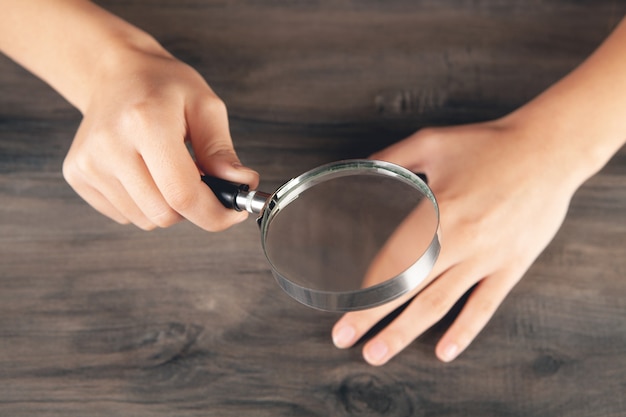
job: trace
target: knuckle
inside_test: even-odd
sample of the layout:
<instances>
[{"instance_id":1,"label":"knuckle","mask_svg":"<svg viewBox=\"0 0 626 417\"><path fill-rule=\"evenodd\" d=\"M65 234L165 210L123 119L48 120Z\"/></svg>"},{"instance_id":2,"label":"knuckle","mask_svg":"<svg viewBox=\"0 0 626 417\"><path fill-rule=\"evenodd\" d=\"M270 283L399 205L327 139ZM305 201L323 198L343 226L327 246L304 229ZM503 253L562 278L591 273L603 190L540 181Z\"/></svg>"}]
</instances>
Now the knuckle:
<instances>
[{"instance_id":1,"label":"knuckle","mask_svg":"<svg viewBox=\"0 0 626 417\"><path fill-rule=\"evenodd\" d=\"M68 157L66 157L62 165L62 172L63 176L68 183L72 185L77 182L77 175L76 168L72 160Z\"/></svg>"},{"instance_id":2,"label":"knuckle","mask_svg":"<svg viewBox=\"0 0 626 417\"><path fill-rule=\"evenodd\" d=\"M422 148L426 152L431 152L435 153L439 152L441 145L442 134L441 133L441 128L427 127L417 132L417 137L419 140Z\"/></svg>"},{"instance_id":3,"label":"knuckle","mask_svg":"<svg viewBox=\"0 0 626 417\"><path fill-rule=\"evenodd\" d=\"M167 106L167 102L168 98L163 93L156 91L146 92L142 98L125 107L119 114L117 121L117 128L118 132L155 132L158 124L162 124L165 121L170 121L175 120L173 115L170 111L171 107Z\"/></svg>"},{"instance_id":4,"label":"knuckle","mask_svg":"<svg viewBox=\"0 0 626 417\"><path fill-rule=\"evenodd\" d=\"M180 221L180 215L170 208L166 208L159 211L149 217L152 223L161 228L166 228L172 226Z\"/></svg>"},{"instance_id":5,"label":"knuckle","mask_svg":"<svg viewBox=\"0 0 626 417\"><path fill-rule=\"evenodd\" d=\"M439 128L430 127L426 127L419 130L416 134L416 138L421 142L422 146L428 147L432 147L437 145L441 136L439 132Z\"/></svg>"},{"instance_id":6,"label":"knuckle","mask_svg":"<svg viewBox=\"0 0 626 417\"><path fill-rule=\"evenodd\" d=\"M407 322L407 326L399 326L391 332L386 336L386 341L393 355L401 351L413 341L417 337L414 333L411 325L410 327Z\"/></svg>"},{"instance_id":7,"label":"knuckle","mask_svg":"<svg viewBox=\"0 0 626 417\"><path fill-rule=\"evenodd\" d=\"M95 166L95 162L93 158L92 158L86 153L81 153L75 160L75 166L78 172L82 173L89 176L94 174L97 170Z\"/></svg>"},{"instance_id":8,"label":"knuckle","mask_svg":"<svg viewBox=\"0 0 626 417\"><path fill-rule=\"evenodd\" d=\"M62 166L62 172L65 178L70 184L78 181L81 176L92 176L97 170L93 159L86 153L79 153L79 154L70 156L68 155L65 159Z\"/></svg>"},{"instance_id":9,"label":"knuckle","mask_svg":"<svg viewBox=\"0 0 626 417\"><path fill-rule=\"evenodd\" d=\"M450 307L448 298L445 293L439 290L431 290L424 294L421 301L426 308L430 315L438 319L442 317L446 314Z\"/></svg>"},{"instance_id":10,"label":"knuckle","mask_svg":"<svg viewBox=\"0 0 626 417\"><path fill-rule=\"evenodd\" d=\"M234 159L237 158L234 149L227 144L220 141L218 142L213 142L207 143L204 149L205 155L209 155L215 157L215 156L230 157Z\"/></svg>"},{"instance_id":11,"label":"knuckle","mask_svg":"<svg viewBox=\"0 0 626 417\"><path fill-rule=\"evenodd\" d=\"M227 116L227 109L226 105L224 101L218 97L213 95L208 99L206 100L205 105L206 109L210 112L215 114L219 116Z\"/></svg>"},{"instance_id":12,"label":"knuckle","mask_svg":"<svg viewBox=\"0 0 626 417\"><path fill-rule=\"evenodd\" d=\"M434 138L437 136L437 128L431 127L424 127L419 130L416 134L421 140L426 140Z\"/></svg>"},{"instance_id":13,"label":"knuckle","mask_svg":"<svg viewBox=\"0 0 626 417\"><path fill-rule=\"evenodd\" d=\"M475 310L474 314L478 314L481 317L490 317L494 313L500 303L496 300L488 297L484 297L479 300L474 301L475 304L473 308Z\"/></svg>"},{"instance_id":14,"label":"knuckle","mask_svg":"<svg viewBox=\"0 0 626 417\"><path fill-rule=\"evenodd\" d=\"M179 213L183 213L191 209L195 204L197 200L197 195L190 191L184 188L177 186L168 186L164 192L164 196L166 200L172 209Z\"/></svg>"},{"instance_id":15,"label":"knuckle","mask_svg":"<svg viewBox=\"0 0 626 417\"><path fill-rule=\"evenodd\" d=\"M130 106L121 114L119 119L122 130L131 130L144 129L150 125L150 121L154 120L155 114L154 107L146 101L140 101Z\"/></svg>"}]
</instances>

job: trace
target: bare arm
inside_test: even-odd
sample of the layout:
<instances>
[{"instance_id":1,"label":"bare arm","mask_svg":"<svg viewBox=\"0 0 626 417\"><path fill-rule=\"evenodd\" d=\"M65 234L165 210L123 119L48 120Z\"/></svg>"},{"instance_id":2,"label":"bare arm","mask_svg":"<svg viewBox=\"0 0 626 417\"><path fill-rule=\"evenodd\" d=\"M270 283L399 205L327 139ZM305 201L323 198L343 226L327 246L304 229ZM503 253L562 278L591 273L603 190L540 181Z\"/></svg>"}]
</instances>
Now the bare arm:
<instances>
[{"instance_id":1,"label":"bare arm","mask_svg":"<svg viewBox=\"0 0 626 417\"><path fill-rule=\"evenodd\" d=\"M144 229L170 226L185 217L206 230L220 230L244 219L245 215L222 208L209 189L200 181L198 170L233 181L257 185L258 174L241 166L232 145L225 106L196 71L174 58L151 36L90 2L83 0L0 0L0 50L44 80L81 111L84 117L63 167L65 178L81 196L100 212L121 223L132 223ZM184 143L186 139L191 141L197 161L193 161Z\"/></svg>"},{"instance_id":2,"label":"bare arm","mask_svg":"<svg viewBox=\"0 0 626 417\"><path fill-rule=\"evenodd\" d=\"M83 113L85 109L94 84L97 80L97 73L102 66L115 65L116 54L125 49L143 50L166 57L170 56L151 36L88 1L80 0L63 0L59 1L39 0L2 0L0 4L3 12L0 16L0 50L30 71L48 83Z\"/></svg>"}]
</instances>

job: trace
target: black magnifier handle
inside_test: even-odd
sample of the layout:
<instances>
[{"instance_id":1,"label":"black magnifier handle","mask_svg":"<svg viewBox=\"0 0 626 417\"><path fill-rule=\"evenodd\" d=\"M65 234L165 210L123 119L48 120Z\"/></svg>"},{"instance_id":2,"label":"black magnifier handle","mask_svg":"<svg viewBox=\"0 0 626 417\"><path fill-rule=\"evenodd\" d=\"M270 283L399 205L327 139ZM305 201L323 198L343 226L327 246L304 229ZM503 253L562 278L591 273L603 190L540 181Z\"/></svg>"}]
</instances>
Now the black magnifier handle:
<instances>
[{"instance_id":1,"label":"black magnifier handle","mask_svg":"<svg viewBox=\"0 0 626 417\"><path fill-rule=\"evenodd\" d=\"M249 190L249 186L245 184L237 184L218 178L210 176L202 176L201 179L205 184L209 186L221 203L227 208L242 211L237 205L236 202L237 195L241 192L246 192Z\"/></svg>"},{"instance_id":2,"label":"black magnifier handle","mask_svg":"<svg viewBox=\"0 0 626 417\"><path fill-rule=\"evenodd\" d=\"M251 213L261 213L270 194L254 190L250 191L248 185L235 183L211 176L202 176L201 180L210 187L218 199L226 208L233 209L237 211L247 211Z\"/></svg>"}]
</instances>

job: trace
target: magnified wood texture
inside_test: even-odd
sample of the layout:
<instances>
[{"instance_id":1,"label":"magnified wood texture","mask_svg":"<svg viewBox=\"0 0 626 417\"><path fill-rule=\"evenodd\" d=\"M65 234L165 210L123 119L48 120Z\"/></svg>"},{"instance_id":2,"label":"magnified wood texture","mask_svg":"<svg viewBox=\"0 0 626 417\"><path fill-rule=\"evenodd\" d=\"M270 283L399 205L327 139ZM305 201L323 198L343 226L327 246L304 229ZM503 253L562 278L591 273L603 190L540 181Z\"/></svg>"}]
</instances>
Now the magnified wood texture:
<instances>
[{"instance_id":1,"label":"magnified wood texture","mask_svg":"<svg viewBox=\"0 0 626 417\"><path fill-rule=\"evenodd\" d=\"M96 213L71 190L61 177L61 165L81 116L45 85L4 57L0 57L0 415L7 416L483 416L626 416L626 154L623 150L576 194L563 228L469 349L450 365L437 362L432 349L451 320L447 317L383 368L366 366L357 347L343 352L332 347L329 330L339 316L307 309L284 295L274 282L260 248L258 231L253 220L219 234L208 234L187 223L149 233L117 225ZM502 1L498 0L348 1L107 0L100 4L155 35L170 51L199 70L229 107L233 139L243 161L260 172L266 190L312 167L341 158L365 156L427 125L455 124L498 117L523 104L576 66L603 40L626 12L622 1Z\"/></svg>"}]
</instances>

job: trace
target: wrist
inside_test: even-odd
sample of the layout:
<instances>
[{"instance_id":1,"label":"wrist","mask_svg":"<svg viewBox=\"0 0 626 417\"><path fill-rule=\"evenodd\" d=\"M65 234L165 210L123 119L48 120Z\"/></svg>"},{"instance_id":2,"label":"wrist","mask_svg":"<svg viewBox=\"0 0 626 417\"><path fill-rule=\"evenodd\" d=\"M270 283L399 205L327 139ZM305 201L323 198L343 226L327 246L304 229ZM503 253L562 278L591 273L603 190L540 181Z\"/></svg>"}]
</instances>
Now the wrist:
<instances>
[{"instance_id":1,"label":"wrist","mask_svg":"<svg viewBox=\"0 0 626 417\"><path fill-rule=\"evenodd\" d=\"M121 80L131 82L138 62L147 57L159 57L171 59L172 57L152 36L132 26L122 30L115 30L108 34L101 44L98 55L93 62L93 70L89 72L89 77L86 83L86 87L75 100L71 100L83 114L98 90L110 82L117 82Z\"/></svg>"},{"instance_id":2,"label":"wrist","mask_svg":"<svg viewBox=\"0 0 626 417\"><path fill-rule=\"evenodd\" d=\"M586 60L576 69L529 103L505 118L514 124L526 126L531 135L536 135L546 148L555 154L564 171L562 175L568 175L579 185L600 170L626 142L626 119L623 114L623 110L626 106L626 62L623 58L623 45L626 40L626 20L619 24L609 38Z\"/></svg>"},{"instance_id":3,"label":"wrist","mask_svg":"<svg viewBox=\"0 0 626 417\"><path fill-rule=\"evenodd\" d=\"M609 110L589 105L587 98L582 95L576 98L573 90L563 89L557 84L554 88L547 91L526 105L500 120L506 125L522 132L521 135L534 150L536 156L545 166L546 170L570 185L573 192L588 179L602 169L610 159L623 145L626 138L626 125L622 116L614 114L616 109Z\"/></svg>"}]
</instances>

